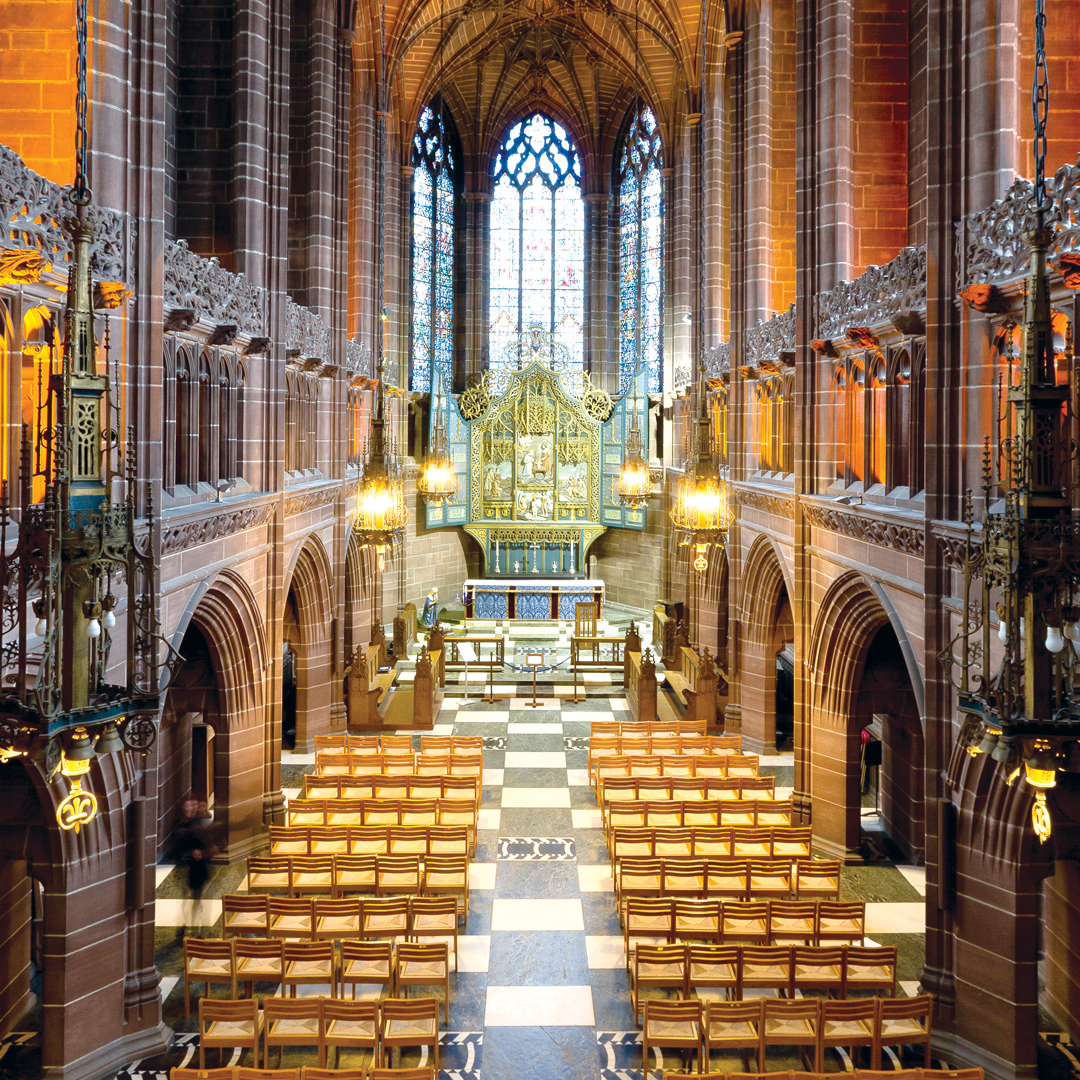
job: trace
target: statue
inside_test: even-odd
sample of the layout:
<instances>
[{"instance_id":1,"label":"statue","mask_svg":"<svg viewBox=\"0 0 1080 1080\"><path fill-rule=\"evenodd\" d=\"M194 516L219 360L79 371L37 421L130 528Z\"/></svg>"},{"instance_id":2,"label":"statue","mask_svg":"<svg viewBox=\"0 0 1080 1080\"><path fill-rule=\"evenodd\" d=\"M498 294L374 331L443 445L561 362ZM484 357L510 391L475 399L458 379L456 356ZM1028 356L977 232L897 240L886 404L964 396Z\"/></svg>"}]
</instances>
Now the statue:
<instances>
[{"instance_id":1,"label":"statue","mask_svg":"<svg viewBox=\"0 0 1080 1080\"><path fill-rule=\"evenodd\" d=\"M430 627L434 625L437 619L438 611L438 592L437 588L432 588L425 600L422 616L422 621L424 625Z\"/></svg>"}]
</instances>

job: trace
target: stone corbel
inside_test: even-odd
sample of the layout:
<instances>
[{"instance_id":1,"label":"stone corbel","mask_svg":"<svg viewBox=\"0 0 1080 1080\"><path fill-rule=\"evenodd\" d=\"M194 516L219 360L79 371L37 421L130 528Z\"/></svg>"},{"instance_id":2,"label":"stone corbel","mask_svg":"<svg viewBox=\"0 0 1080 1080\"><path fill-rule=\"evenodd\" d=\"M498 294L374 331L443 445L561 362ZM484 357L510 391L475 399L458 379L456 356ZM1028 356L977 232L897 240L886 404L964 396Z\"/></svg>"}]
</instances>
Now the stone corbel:
<instances>
[{"instance_id":1,"label":"stone corbel","mask_svg":"<svg viewBox=\"0 0 1080 1080\"><path fill-rule=\"evenodd\" d=\"M305 357L300 359L300 366L301 370L307 373L319 371L323 364L322 358L318 357Z\"/></svg>"},{"instance_id":2,"label":"stone corbel","mask_svg":"<svg viewBox=\"0 0 1080 1080\"><path fill-rule=\"evenodd\" d=\"M94 281L94 307L98 309L114 310L120 308L122 304L133 296L133 291L121 282Z\"/></svg>"},{"instance_id":3,"label":"stone corbel","mask_svg":"<svg viewBox=\"0 0 1080 1080\"><path fill-rule=\"evenodd\" d=\"M867 327L857 327L847 329L847 336L850 342L856 347L870 349L880 349L880 343L878 337Z\"/></svg>"},{"instance_id":4,"label":"stone corbel","mask_svg":"<svg viewBox=\"0 0 1080 1080\"><path fill-rule=\"evenodd\" d=\"M831 359L837 359L839 354L835 346L831 340L815 340L810 343L811 349L816 353Z\"/></svg>"},{"instance_id":5,"label":"stone corbel","mask_svg":"<svg viewBox=\"0 0 1080 1080\"><path fill-rule=\"evenodd\" d=\"M1010 306L1008 299L997 286L990 284L972 284L960 291L960 296L969 306L983 314L1002 314L1009 310Z\"/></svg>"},{"instance_id":6,"label":"stone corbel","mask_svg":"<svg viewBox=\"0 0 1080 1080\"><path fill-rule=\"evenodd\" d=\"M331 378L337 374L340 370L340 366L332 363L325 363L319 368L318 372L319 378Z\"/></svg>"},{"instance_id":7,"label":"stone corbel","mask_svg":"<svg viewBox=\"0 0 1080 1080\"><path fill-rule=\"evenodd\" d=\"M906 311L895 314L891 320L892 326L900 333L906 336L920 336L925 334L925 324L921 311Z\"/></svg>"},{"instance_id":8,"label":"stone corbel","mask_svg":"<svg viewBox=\"0 0 1080 1080\"><path fill-rule=\"evenodd\" d=\"M235 341L238 334L238 326L235 324L217 324L209 336L207 344L214 345L232 345Z\"/></svg>"},{"instance_id":9,"label":"stone corbel","mask_svg":"<svg viewBox=\"0 0 1080 1080\"><path fill-rule=\"evenodd\" d=\"M194 310L189 308L173 308L166 313L164 321L164 330L168 333L188 331L194 326L196 319Z\"/></svg>"},{"instance_id":10,"label":"stone corbel","mask_svg":"<svg viewBox=\"0 0 1080 1080\"><path fill-rule=\"evenodd\" d=\"M1063 252L1056 259L1051 261L1052 268L1060 275L1065 286L1072 290L1080 290L1080 253L1072 252Z\"/></svg>"},{"instance_id":11,"label":"stone corbel","mask_svg":"<svg viewBox=\"0 0 1080 1080\"><path fill-rule=\"evenodd\" d=\"M759 373L758 369L751 365L739 366L739 373L744 380L755 381L759 378Z\"/></svg>"},{"instance_id":12,"label":"stone corbel","mask_svg":"<svg viewBox=\"0 0 1080 1080\"><path fill-rule=\"evenodd\" d=\"M244 347L243 352L245 356L255 355L259 353L265 353L269 350L270 340L268 337L255 337Z\"/></svg>"}]
</instances>

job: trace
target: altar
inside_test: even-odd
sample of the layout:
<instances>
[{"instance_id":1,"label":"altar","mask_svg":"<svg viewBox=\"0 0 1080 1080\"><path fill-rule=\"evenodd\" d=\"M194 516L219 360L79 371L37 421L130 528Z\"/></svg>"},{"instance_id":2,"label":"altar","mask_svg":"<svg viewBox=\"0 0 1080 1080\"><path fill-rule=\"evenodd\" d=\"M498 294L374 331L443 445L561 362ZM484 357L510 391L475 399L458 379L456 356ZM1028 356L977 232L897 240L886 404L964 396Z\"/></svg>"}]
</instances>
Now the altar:
<instances>
[{"instance_id":1,"label":"altar","mask_svg":"<svg viewBox=\"0 0 1080 1080\"><path fill-rule=\"evenodd\" d=\"M506 620L574 620L578 603L592 603L596 605L598 618L602 615L605 583L601 580L578 578L546 578L537 576L533 578L518 577L471 579L465 580L464 599L467 618Z\"/></svg>"}]
</instances>

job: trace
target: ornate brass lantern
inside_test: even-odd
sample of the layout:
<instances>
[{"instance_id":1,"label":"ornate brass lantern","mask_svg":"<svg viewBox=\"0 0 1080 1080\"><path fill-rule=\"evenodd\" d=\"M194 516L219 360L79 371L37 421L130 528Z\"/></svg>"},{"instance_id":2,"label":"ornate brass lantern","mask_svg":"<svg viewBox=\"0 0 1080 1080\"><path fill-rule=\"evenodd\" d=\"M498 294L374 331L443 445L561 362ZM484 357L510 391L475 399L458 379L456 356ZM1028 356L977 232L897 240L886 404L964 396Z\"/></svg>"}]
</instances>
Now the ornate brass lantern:
<instances>
[{"instance_id":1,"label":"ornate brass lantern","mask_svg":"<svg viewBox=\"0 0 1080 1080\"><path fill-rule=\"evenodd\" d=\"M710 421L708 416L705 378L702 370L696 385L699 407L683 476L678 482L671 519L681 545L692 544L695 550L694 569L703 574L708 566L707 555L709 546L725 547L730 518L726 481L713 459Z\"/></svg>"},{"instance_id":2,"label":"ornate brass lantern","mask_svg":"<svg viewBox=\"0 0 1080 1080\"><path fill-rule=\"evenodd\" d=\"M644 448L638 414L637 378L635 374L634 383L634 394L631 412L631 421L624 455L615 485L615 490L622 505L634 510L644 509L651 494L651 483L648 465L644 456Z\"/></svg>"},{"instance_id":3,"label":"ornate brass lantern","mask_svg":"<svg viewBox=\"0 0 1080 1080\"><path fill-rule=\"evenodd\" d=\"M33 438L24 427L15 514L6 480L0 493L0 585L3 589L4 617L0 624L0 762L27 756L43 762L50 779L63 775L72 789L56 810L60 827L77 831L97 815L97 798L82 787L96 755L130 749L148 753L156 737L156 721L167 682L157 627L157 568L152 547L152 505L145 507L149 526L138 543L135 531L135 445L130 428L125 453L115 426L117 414L108 373L113 371L107 330L98 340L90 262L95 228L87 170L87 0L78 0L77 15L76 179L69 195L75 213L65 226L73 241L60 371L49 380L49 426ZM107 309L122 304L127 290L109 282L97 291ZM117 619L118 599L111 590L118 581L125 585L126 611ZM127 647L123 664L112 651L115 636ZM44 491L36 503L34 481L44 472ZM123 682L108 678L119 666ZM43 460L45 468L36 472L33 459Z\"/></svg>"},{"instance_id":4,"label":"ornate brass lantern","mask_svg":"<svg viewBox=\"0 0 1080 1080\"><path fill-rule=\"evenodd\" d=\"M435 399L436 414L431 451L422 464L417 487L426 505L439 507L453 500L458 490L458 476L448 452L447 431L442 409L443 405L443 375L439 374L439 388Z\"/></svg>"},{"instance_id":5,"label":"ornate brass lantern","mask_svg":"<svg viewBox=\"0 0 1080 1080\"><path fill-rule=\"evenodd\" d=\"M1080 705L1075 690L1078 669L1080 565L1080 537L1073 516L1070 386L1057 380L1046 263L1051 231L1045 224L1045 125L1046 121L1045 0L1038 0L1036 16L1036 55L1033 103L1035 130L1035 225L1028 238L1031 255L1018 379L1000 388L1002 433L996 456L987 441L983 470L985 514L980 535L974 532L970 495L965 503L964 624L959 636L941 656L947 670L959 663L958 705L965 716L960 741L971 755L986 753L1005 766L1009 784L1022 774L1035 792L1031 821L1041 841L1050 837L1051 821L1045 793L1056 785L1058 770L1075 771L1080 754ZM997 611L1001 660L996 669L991 666L991 613ZM979 600L970 599L974 587L982 589Z\"/></svg>"}]
</instances>

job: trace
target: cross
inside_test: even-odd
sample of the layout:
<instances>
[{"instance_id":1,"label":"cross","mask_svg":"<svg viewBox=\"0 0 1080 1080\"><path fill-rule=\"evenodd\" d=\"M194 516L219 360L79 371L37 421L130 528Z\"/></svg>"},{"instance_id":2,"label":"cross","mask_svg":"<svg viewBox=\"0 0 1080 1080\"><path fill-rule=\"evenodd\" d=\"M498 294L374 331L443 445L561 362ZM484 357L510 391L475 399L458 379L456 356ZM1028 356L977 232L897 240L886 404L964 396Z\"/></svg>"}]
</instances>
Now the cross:
<instances>
[{"instance_id":1,"label":"cross","mask_svg":"<svg viewBox=\"0 0 1080 1080\"><path fill-rule=\"evenodd\" d=\"M569 571L572 575L575 571L574 550L574 540L572 537L569 542L570 550Z\"/></svg>"},{"instance_id":2,"label":"cross","mask_svg":"<svg viewBox=\"0 0 1080 1080\"><path fill-rule=\"evenodd\" d=\"M498 537L495 538L495 572L500 573L499 559L500 557L499 553L500 541Z\"/></svg>"},{"instance_id":3,"label":"cross","mask_svg":"<svg viewBox=\"0 0 1080 1080\"><path fill-rule=\"evenodd\" d=\"M539 574L538 560L538 552L541 544L534 540L530 546L533 551L533 567L532 572L535 574Z\"/></svg>"}]
</instances>

